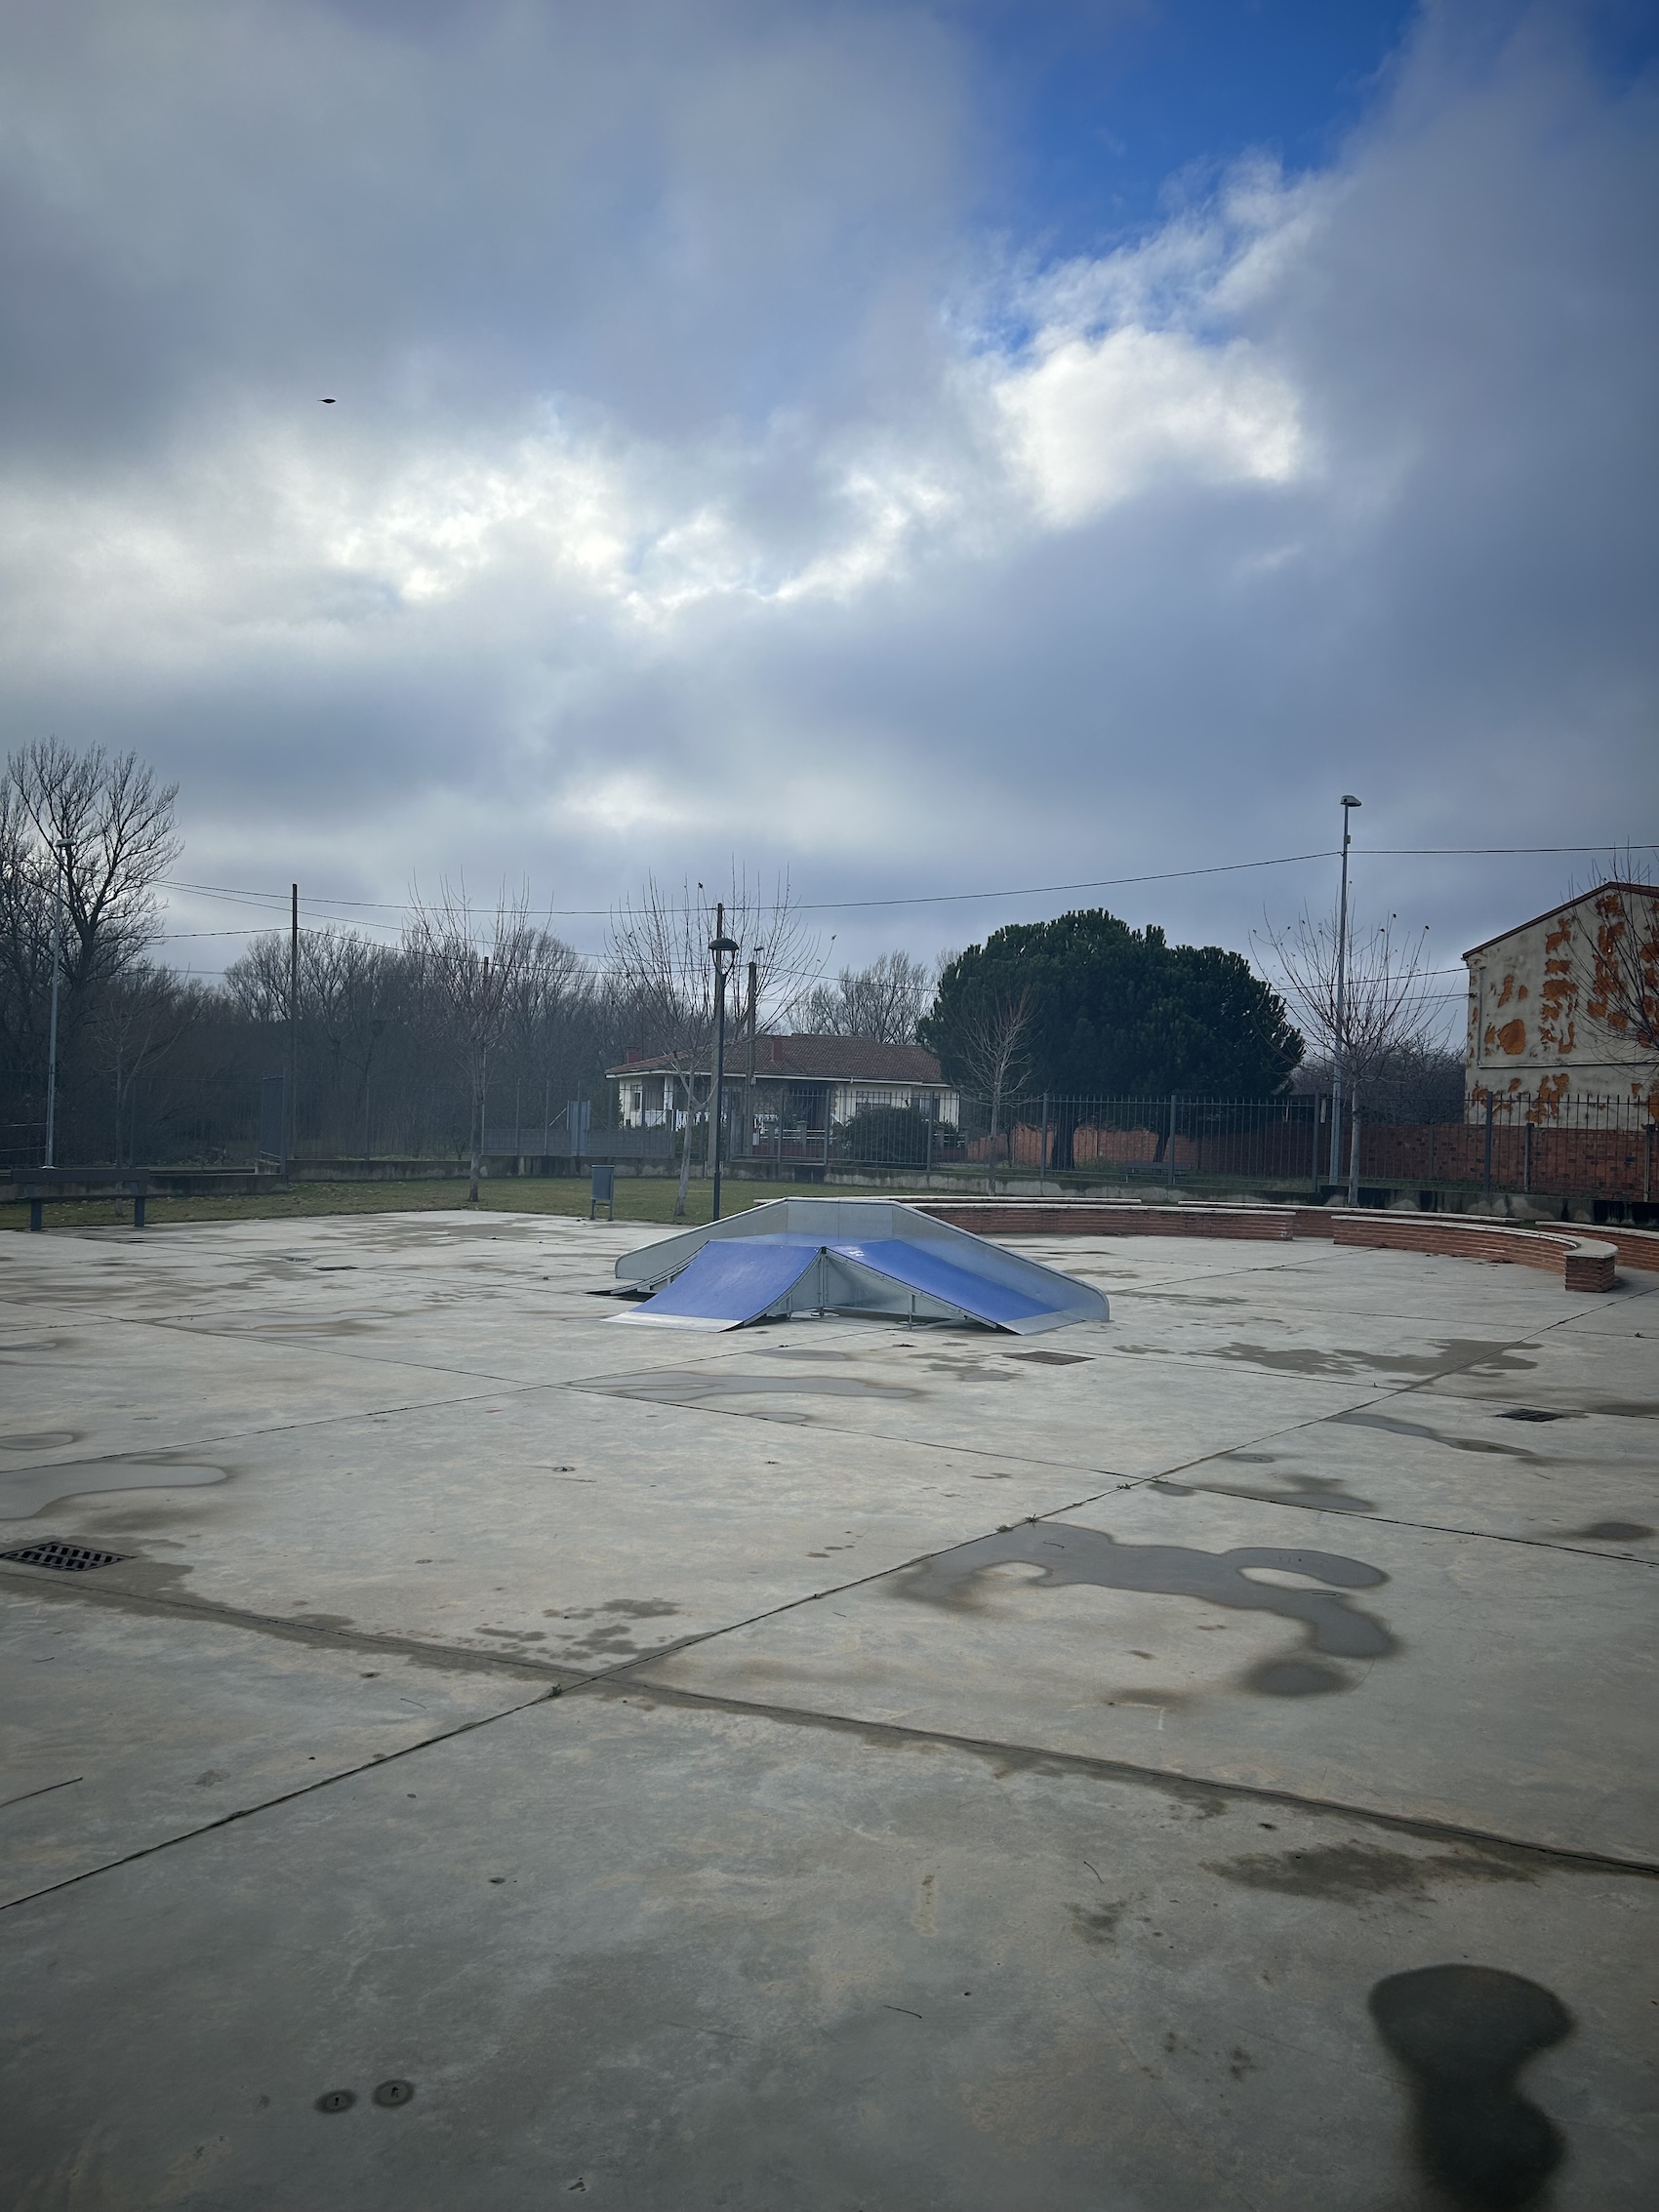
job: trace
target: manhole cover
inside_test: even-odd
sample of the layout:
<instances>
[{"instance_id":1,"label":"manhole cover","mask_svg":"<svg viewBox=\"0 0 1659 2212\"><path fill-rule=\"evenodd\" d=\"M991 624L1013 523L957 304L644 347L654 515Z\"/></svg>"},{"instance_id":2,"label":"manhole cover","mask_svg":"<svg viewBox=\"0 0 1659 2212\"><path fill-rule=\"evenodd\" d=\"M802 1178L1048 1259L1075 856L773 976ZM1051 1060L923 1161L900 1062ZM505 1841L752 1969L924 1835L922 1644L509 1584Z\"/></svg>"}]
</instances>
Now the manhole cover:
<instances>
[{"instance_id":1,"label":"manhole cover","mask_svg":"<svg viewBox=\"0 0 1659 2212\"><path fill-rule=\"evenodd\" d=\"M379 2107L393 2108L407 2104L415 2094L413 2084L406 2080L393 2078L384 2082L377 2086L373 2093L373 2100Z\"/></svg>"},{"instance_id":2,"label":"manhole cover","mask_svg":"<svg viewBox=\"0 0 1659 2212\"><path fill-rule=\"evenodd\" d=\"M1558 1412L1523 1407L1505 1410L1497 1418L1533 1423L1544 1423L1556 1421L1566 1417Z\"/></svg>"},{"instance_id":3,"label":"manhole cover","mask_svg":"<svg viewBox=\"0 0 1659 2212\"><path fill-rule=\"evenodd\" d=\"M332 2113L346 2111L354 2105L356 2100L354 2092L348 2089L337 2089L324 2094L315 2100L315 2109L322 2112Z\"/></svg>"},{"instance_id":4,"label":"manhole cover","mask_svg":"<svg viewBox=\"0 0 1659 2212\"><path fill-rule=\"evenodd\" d=\"M120 1562L131 1555L80 1547L54 1540L45 1540L36 1544L0 1552L0 1557L12 1562L22 1563L67 1572L81 1572Z\"/></svg>"}]
</instances>

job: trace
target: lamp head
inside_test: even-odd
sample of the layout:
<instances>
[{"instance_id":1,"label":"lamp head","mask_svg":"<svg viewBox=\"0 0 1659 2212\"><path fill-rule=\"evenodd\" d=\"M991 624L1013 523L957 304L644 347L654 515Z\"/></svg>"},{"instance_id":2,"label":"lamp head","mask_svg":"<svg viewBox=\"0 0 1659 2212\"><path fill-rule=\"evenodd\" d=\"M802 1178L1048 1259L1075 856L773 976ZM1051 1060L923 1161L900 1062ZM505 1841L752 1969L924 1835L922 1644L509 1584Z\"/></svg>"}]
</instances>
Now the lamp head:
<instances>
[{"instance_id":1,"label":"lamp head","mask_svg":"<svg viewBox=\"0 0 1659 2212\"><path fill-rule=\"evenodd\" d=\"M1340 802L1345 809L1356 809L1361 806L1361 801L1352 794L1344 794Z\"/></svg>"},{"instance_id":2,"label":"lamp head","mask_svg":"<svg viewBox=\"0 0 1659 2212\"><path fill-rule=\"evenodd\" d=\"M717 956L723 958L735 955L741 951L741 945L728 936L721 935L710 941L708 949Z\"/></svg>"}]
</instances>

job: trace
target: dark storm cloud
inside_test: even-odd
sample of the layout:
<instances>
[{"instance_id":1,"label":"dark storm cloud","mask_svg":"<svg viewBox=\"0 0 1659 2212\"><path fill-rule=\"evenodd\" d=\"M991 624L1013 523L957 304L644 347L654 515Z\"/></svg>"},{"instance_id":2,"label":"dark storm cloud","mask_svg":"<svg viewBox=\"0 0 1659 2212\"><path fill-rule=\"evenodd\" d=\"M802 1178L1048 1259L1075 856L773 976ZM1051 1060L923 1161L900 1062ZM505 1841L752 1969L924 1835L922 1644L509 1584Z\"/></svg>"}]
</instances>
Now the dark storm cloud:
<instances>
[{"instance_id":1,"label":"dark storm cloud","mask_svg":"<svg viewBox=\"0 0 1659 2212\"><path fill-rule=\"evenodd\" d=\"M274 409L337 388L404 425L451 412L466 421L551 390L594 397L645 433L669 433L888 376L914 344L910 291L930 278L966 186L958 51L919 12L792 11L710 0L636 0L616 9L490 4L418 10L187 0L142 9L96 3L76 10L9 9L2 260L18 314L7 357L6 428L14 448L115 446L231 398Z\"/></svg>"},{"instance_id":2,"label":"dark storm cloud","mask_svg":"<svg viewBox=\"0 0 1659 2212\"><path fill-rule=\"evenodd\" d=\"M556 905L602 906L641 876L787 864L808 897L1054 882L1327 845L1339 790L1361 789L1368 845L1550 844L1655 834L1651 364L1659 338L1647 262L1658 184L1653 82L1598 77L1565 10L1425 20L1365 125L1328 170L1288 181L1257 163L1118 254L1047 267L969 217L994 162L969 19L897 9L716 7L195 8L23 13L8 100L6 264L24 303L0 429L9 730L140 744L182 779L194 879L306 882L395 901L414 870L528 875ZM1586 862L1449 863L1361 862L1366 904L1433 921L1442 954L1552 901ZM1312 869L1113 895L1119 911L1232 944L1322 881ZM959 944L1031 905L841 916L842 948Z\"/></svg>"}]
</instances>

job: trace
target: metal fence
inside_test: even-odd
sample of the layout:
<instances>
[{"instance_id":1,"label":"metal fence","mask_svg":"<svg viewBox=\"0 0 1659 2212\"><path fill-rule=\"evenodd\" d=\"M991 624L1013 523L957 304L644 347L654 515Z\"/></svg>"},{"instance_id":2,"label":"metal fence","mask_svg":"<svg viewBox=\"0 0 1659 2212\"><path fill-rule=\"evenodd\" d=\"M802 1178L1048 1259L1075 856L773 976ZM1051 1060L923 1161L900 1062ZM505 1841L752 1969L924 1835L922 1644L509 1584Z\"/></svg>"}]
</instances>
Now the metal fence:
<instances>
[{"instance_id":1,"label":"metal fence","mask_svg":"<svg viewBox=\"0 0 1659 2212\"><path fill-rule=\"evenodd\" d=\"M951 1170L1107 1184L1303 1186L1315 1191L1348 1182L1357 1142L1360 1184L1614 1198L1651 1204L1659 1175L1659 1133L1648 1099L1511 1094L1476 1099L1456 1120L1344 1120L1333 1159L1330 1095L1304 1093L1268 1101L1043 1097L1021 1100L992 1116L990 1101L965 1095L954 1126L904 1108L865 1112L831 1132L801 1132L781 1143L778 1161L874 1169Z\"/></svg>"},{"instance_id":2,"label":"metal fence","mask_svg":"<svg viewBox=\"0 0 1659 2212\"><path fill-rule=\"evenodd\" d=\"M1659 1132L1650 1098L1516 1093L1477 1096L1457 1119L1345 1119L1333 1163L1330 1096L1306 1092L1269 1100L1030 1096L998 1102L964 1092L952 1120L921 1107L868 1106L843 1122L745 1118L741 1085L729 1093L722 1146L731 1169L782 1180L856 1176L1058 1180L1072 1187L1155 1186L1322 1192L1348 1182L1356 1135L1361 1186L1475 1190L1654 1204L1659 1174ZM375 1087L347 1116L320 1111L302 1090L297 1128L283 1117L280 1080L228 1078L154 1102L142 1082L134 1086L119 1161L110 1148L59 1143L60 1165L244 1169L274 1165L272 1132L285 1129L289 1159L390 1171L397 1161L463 1163L469 1148L469 1101L453 1082ZM489 1098L484 1149L497 1165L616 1163L671 1171L689 1144L694 1171L708 1172L711 1131L705 1116L685 1128L606 1129L602 1102L571 1101L561 1107L510 1086ZM41 1160L40 1135L26 1123L6 1131L10 1167L21 1174Z\"/></svg>"}]
</instances>

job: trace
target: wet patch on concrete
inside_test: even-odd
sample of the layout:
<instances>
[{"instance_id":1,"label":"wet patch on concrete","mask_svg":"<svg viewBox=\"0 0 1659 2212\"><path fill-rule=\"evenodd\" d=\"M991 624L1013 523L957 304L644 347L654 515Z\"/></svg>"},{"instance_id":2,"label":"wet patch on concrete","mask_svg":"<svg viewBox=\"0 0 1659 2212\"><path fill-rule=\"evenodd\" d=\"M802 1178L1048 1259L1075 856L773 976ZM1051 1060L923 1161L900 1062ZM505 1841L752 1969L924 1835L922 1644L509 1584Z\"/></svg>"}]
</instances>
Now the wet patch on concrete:
<instances>
[{"instance_id":1,"label":"wet patch on concrete","mask_svg":"<svg viewBox=\"0 0 1659 2212\"><path fill-rule=\"evenodd\" d=\"M1378 1619L1353 1607L1343 1591L1379 1587L1389 1579L1379 1568L1345 1556L1307 1549L1245 1548L1219 1554L1182 1546L1120 1544L1105 1531L1071 1523L1037 1522L1004 1530L944 1552L896 1578L888 1587L896 1596L923 1603L971 1608L984 1593L979 1579L991 1569L1014 1563L1037 1568L1040 1588L1089 1586L1192 1598L1226 1608L1270 1612L1301 1626L1310 1649L1328 1657L1372 1660L1396 1653L1398 1642ZM1311 1695L1351 1686L1348 1676L1312 1661L1272 1660L1246 1679L1246 1686L1273 1697ZM1329 1587L1312 1589L1254 1580L1248 1569L1297 1575Z\"/></svg>"},{"instance_id":2,"label":"wet patch on concrete","mask_svg":"<svg viewBox=\"0 0 1659 2212\"><path fill-rule=\"evenodd\" d=\"M399 1313L357 1310L351 1314L336 1315L278 1313L223 1313L171 1315L154 1325L185 1333L214 1336L248 1337L263 1341L368 1336L389 1321L420 1317L432 1308L419 1307Z\"/></svg>"},{"instance_id":3,"label":"wet patch on concrete","mask_svg":"<svg viewBox=\"0 0 1659 2212\"><path fill-rule=\"evenodd\" d=\"M670 1601L625 1598L603 1602L595 1607L557 1612L546 1610L543 1617L569 1620L585 1620L606 1615L619 1615L635 1619L663 1618L677 1615L682 1609Z\"/></svg>"},{"instance_id":4,"label":"wet patch on concrete","mask_svg":"<svg viewBox=\"0 0 1659 2212\"><path fill-rule=\"evenodd\" d=\"M1440 1356L1404 1353L1375 1353L1346 1347L1325 1350L1310 1347L1278 1349L1241 1342L1216 1348L1209 1356L1313 1377L1346 1377L1364 1370L1434 1378L1453 1370L1492 1374L1533 1370L1536 1360L1517 1356L1507 1344L1474 1340L1432 1340Z\"/></svg>"},{"instance_id":5,"label":"wet patch on concrete","mask_svg":"<svg viewBox=\"0 0 1659 2212\"><path fill-rule=\"evenodd\" d=\"M1206 1870L1245 1888L1344 1903L1384 1896L1426 1900L1433 1884L1449 1881L1534 1882L1535 1874L1517 1861L1470 1851L1446 1851L1413 1854L1374 1844L1350 1842L1241 1856L1232 1860L1206 1863Z\"/></svg>"},{"instance_id":6,"label":"wet patch on concrete","mask_svg":"<svg viewBox=\"0 0 1659 2212\"><path fill-rule=\"evenodd\" d=\"M54 1429L30 1432L15 1432L0 1436L0 1451L11 1453L35 1453L63 1449L78 1441L81 1433L70 1429Z\"/></svg>"},{"instance_id":7,"label":"wet patch on concrete","mask_svg":"<svg viewBox=\"0 0 1659 2212\"><path fill-rule=\"evenodd\" d=\"M1345 1411L1330 1417L1333 1422L1346 1426L1365 1428L1425 1440L1463 1452L1506 1457L1535 1465L1554 1464L1525 1447L1488 1438L1472 1438L1448 1434L1427 1425L1367 1411Z\"/></svg>"},{"instance_id":8,"label":"wet patch on concrete","mask_svg":"<svg viewBox=\"0 0 1659 2212\"><path fill-rule=\"evenodd\" d=\"M102 1460L68 1462L0 1471L0 1520L30 1518L53 1505L74 1497L141 1489L169 1489L222 1484L226 1478L226 1469L210 1464L117 1457Z\"/></svg>"},{"instance_id":9,"label":"wet patch on concrete","mask_svg":"<svg viewBox=\"0 0 1659 2212\"><path fill-rule=\"evenodd\" d=\"M1355 1686L1354 1681L1338 1668L1306 1659L1265 1661L1242 1677L1244 1686L1262 1695L1299 1698L1341 1693Z\"/></svg>"},{"instance_id":10,"label":"wet patch on concrete","mask_svg":"<svg viewBox=\"0 0 1659 2212\"><path fill-rule=\"evenodd\" d=\"M892 1402L920 1399L927 1393L907 1385L851 1377L754 1376L710 1370L667 1370L590 1380L571 1387L596 1394L633 1398L649 1403L697 1406L710 1399L734 1396L811 1396L859 1398Z\"/></svg>"},{"instance_id":11,"label":"wet patch on concrete","mask_svg":"<svg viewBox=\"0 0 1659 2212\"><path fill-rule=\"evenodd\" d=\"M1635 1542L1653 1537L1655 1532L1652 1527L1631 1521L1608 1519L1595 1522L1581 1528L1559 1532L1560 1538L1567 1541L1615 1542Z\"/></svg>"},{"instance_id":12,"label":"wet patch on concrete","mask_svg":"<svg viewBox=\"0 0 1659 2212\"><path fill-rule=\"evenodd\" d=\"M1068 1909L1074 1931L1083 1942L1098 1948L1113 1948L1120 1919L1128 1905L1127 1899L1113 1902L1088 1906L1071 1904Z\"/></svg>"},{"instance_id":13,"label":"wet patch on concrete","mask_svg":"<svg viewBox=\"0 0 1659 2212\"><path fill-rule=\"evenodd\" d=\"M1457 2206L1486 2212L1531 2204L1563 2155L1564 2143L1553 2121L1516 2088L1516 2076L1528 2059L1563 2040L1573 2028L1572 2016L1552 1991L1502 1969L1448 1963L1392 1976L1373 1986L1368 2005L1383 2042L1412 2076L1418 2155L1432 2180Z\"/></svg>"},{"instance_id":14,"label":"wet patch on concrete","mask_svg":"<svg viewBox=\"0 0 1659 2212\"><path fill-rule=\"evenodd\" d=\"M1182 1496L1205 1493L1320 1510L1363 1515L1377 1511L1373 1502L1345 1491L1337 1479L1289 1473L1279 1486L1235 1484L1203 1481L1183 1483L1167 1477L1154 1480L1149 1487L1165 1495ZM1271 1455L1227 1454L1228 1462L1267 1460Z\"/></svg>"}]
</instances>

